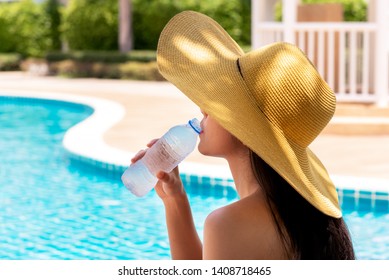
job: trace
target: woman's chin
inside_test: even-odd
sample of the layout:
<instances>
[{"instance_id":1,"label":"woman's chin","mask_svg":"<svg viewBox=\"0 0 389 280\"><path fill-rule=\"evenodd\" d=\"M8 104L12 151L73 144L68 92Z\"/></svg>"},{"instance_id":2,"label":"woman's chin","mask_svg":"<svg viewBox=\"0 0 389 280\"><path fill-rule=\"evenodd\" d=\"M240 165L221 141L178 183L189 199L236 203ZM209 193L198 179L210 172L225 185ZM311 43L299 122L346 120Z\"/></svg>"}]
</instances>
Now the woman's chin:
<instances>
[{"instance_id":1,"label":"woman's chin","mask_svg":"<svg viewBox=\"0 0 389 280\"><path fill-rule=\"evenodd\" d=\"M200 146L198 146L198 150L200 154L205 155L206 155L203 150Z\"/></svg>"},{"instance_id":2,"label":"woman's chin","mask_svg":"<svg viewBox=\"0 0 389 280\"><path fill-rule=\"evenodd\" d=\"M203 155L208 156L210 155L208 151L207 153L207 151L201 144L201 143L198 145L198 149L199 153Z\"/></svg>"}]
</instances>

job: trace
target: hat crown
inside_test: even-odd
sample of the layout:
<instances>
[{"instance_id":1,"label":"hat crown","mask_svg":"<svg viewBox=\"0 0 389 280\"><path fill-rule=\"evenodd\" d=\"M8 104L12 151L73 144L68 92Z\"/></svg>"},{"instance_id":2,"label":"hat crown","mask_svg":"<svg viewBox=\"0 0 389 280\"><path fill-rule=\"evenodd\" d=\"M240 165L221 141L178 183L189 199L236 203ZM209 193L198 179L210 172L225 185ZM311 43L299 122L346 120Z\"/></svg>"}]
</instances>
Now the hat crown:
<instances>
[{"instance_id":1,"label":"hat crown","mask_svg":"<svg viewBox=\"0 0 389 280\"><path fill-rule=\"evenodd\" d=\"M264 48L257 52L253 51L243 56L239 60L242 75L251 95L250 97L259 109L264 113L271 123L283 131L284 135L293 142L301 147L307 147L318 135L327 124L334 114L336 103L335 96L333 92L319 74L315 68L302 51L295 46L287 43L276 43Z\"/></svg>"}]
</instances>

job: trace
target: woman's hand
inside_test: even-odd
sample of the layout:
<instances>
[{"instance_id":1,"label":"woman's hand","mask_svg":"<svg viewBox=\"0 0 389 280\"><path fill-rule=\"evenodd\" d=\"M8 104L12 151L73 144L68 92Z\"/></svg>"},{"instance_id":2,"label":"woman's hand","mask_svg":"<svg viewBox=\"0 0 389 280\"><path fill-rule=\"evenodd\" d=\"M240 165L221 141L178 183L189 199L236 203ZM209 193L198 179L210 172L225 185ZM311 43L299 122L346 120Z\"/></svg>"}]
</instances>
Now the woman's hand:
<instances>
[{"instance_id":1,"label":"woman's hand","mask_svg":"<svg viewBox=\"0 0 389 280\"><path fill-rule=\"evenodd\" d=\"M164 171L160 171L155 175L159 179L155 187L155 189L159 197L163 200L169 198L173 198L177 196L184 195L185 193L181 179L179 175L178 165L177 167L173 169L170 173L162 172ZM142 158L146 154L147 150L148 149L141 150L131 159L131 163L134 163ZM147 145L148 148L152 147L159 139L152 139Z\"/></svg>"},{"instance_id":2,"label":"woman's hand","mask_svg":"<svg viewBox=\"0 0 389 280\"><path fill-rule=\"evenodd\" d=\"M189 201L180 178L178 167L175 167L171 172L167 173L160 171L156 174L157 178L159 179L155 187L156 192L163 202L165 209L166 221L168 232L172 258L175 259L202 259L202 245L196 229L194 223ZM145 155L147 151L147 149L138 152L131 161L134 163ZM146 144L148 148L152 147L159 139L155 139Z\"/></svg>"}]
</instances>

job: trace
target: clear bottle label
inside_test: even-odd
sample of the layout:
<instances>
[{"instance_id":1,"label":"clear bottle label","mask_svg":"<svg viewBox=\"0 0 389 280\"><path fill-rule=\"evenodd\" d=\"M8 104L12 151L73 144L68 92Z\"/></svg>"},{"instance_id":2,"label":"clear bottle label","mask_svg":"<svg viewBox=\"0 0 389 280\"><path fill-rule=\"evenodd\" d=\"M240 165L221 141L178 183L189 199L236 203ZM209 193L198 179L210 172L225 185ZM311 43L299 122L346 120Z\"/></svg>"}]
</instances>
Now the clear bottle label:
<instances>
[{"instance_id":1,"label":"clear bottle label","mask_svg":"<svg viewBox=\"0 0 389 280\"><path fill-rule=\"evenodd\" d=\"M153 149L150 149L146 154L143 160L144 160L145 164L149 167L151 173L155 174L161 170L165 172L169 172L182 160L180 157L169 144L165 138L160 138L154 145Z\"/></svg>"}]
</instances>

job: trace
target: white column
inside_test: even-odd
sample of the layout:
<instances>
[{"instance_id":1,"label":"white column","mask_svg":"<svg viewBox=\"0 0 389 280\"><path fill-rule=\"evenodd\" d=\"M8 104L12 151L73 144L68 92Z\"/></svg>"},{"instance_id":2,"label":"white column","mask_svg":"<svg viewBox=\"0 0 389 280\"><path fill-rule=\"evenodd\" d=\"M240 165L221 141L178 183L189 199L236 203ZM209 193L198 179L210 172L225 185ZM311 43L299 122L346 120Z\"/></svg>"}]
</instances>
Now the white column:
<instances>
[{"instance_id":1,"label":"white column","mask_svg":"<svg viewBox=\"0 0 389 280\"><path fill-rule=\"evenodd\" d=\"M252 49L258 48L264 45L263 35L260 29L263 23L271 21L274 21L274 7L278 0L251 0L251 41Z\"/></svg>"},{"instance_id":2,"label":"white column","mask_svg":"<svg viewBox=\"0 0 389 280\"><path fill-rule=\"evenodd\" d=\"M260 18L259 13L264 2L263 1L251 0L251 45L252 49L256 49L260 46L260 42L258 34L257 26L260 22Z\"/></svg>"},{"instance_id":3,"label":"white column","mask_svg":"<svg viewBox=\"0 0 389 280\"><path fill-rule=\"evenodd\" d=\"M376 38L375 47L375 93L377 97L376 101L376 105L380 107L385 107L389 105L389 68L388 64L389 52L388 34L389 26L389 1L385 0L375 0L375 19L377 26Z\"/></svg>"},{"instance_id":4,"label":"white column","mask_svg":"<svg viewBox=\"0 0 389 280\"><path fill-rule=\"evenodd\" d=\"M296 0L283 0L283 8L282 13L283 17L284 33L284 41L291 43L295 43L295 37L294 33L297 15L297 5L298 1Z\"/></svg>"}]
</instances>

